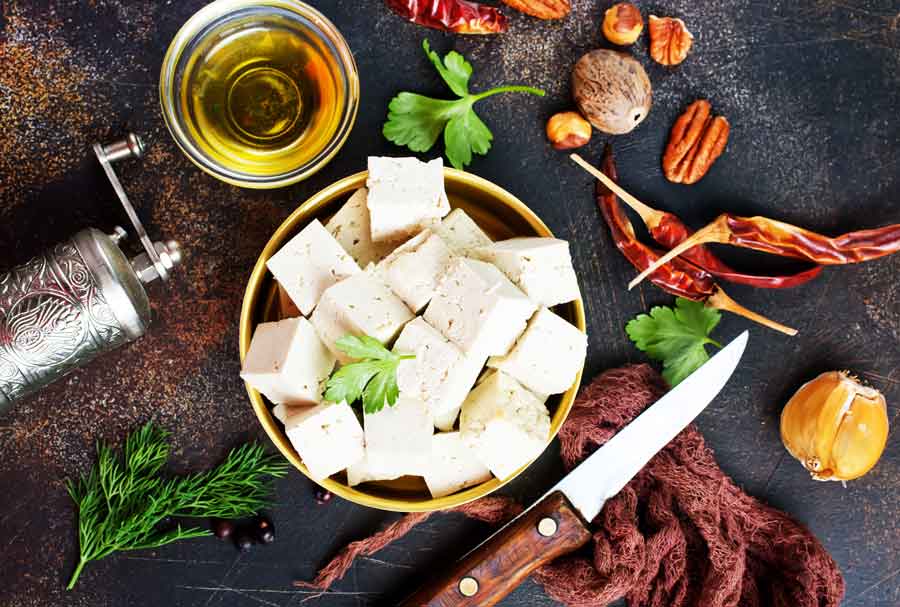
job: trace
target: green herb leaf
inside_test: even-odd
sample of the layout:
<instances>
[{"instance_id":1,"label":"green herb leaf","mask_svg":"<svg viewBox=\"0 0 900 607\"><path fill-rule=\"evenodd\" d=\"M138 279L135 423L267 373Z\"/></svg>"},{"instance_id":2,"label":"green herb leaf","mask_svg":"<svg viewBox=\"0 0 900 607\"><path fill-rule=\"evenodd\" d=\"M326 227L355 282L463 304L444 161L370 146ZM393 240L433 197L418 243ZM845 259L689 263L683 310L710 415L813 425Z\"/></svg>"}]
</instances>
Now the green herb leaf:
<instances>
[{"instance_id":1,"label":"green herb leaf","mask_svg":"<svg viewBox=\"0 0 900 607\"><path fill-rule=\"evenodd\" d=\"M709 335L720 321L720 311L705 306L701 303L682 298L677 298L675 308L661 306L652 308L649 314L642 314L626 324L626 332L637 348L643 351L651 358L663 362L663 376L673 388L709 359L705 345L711 344L721 348L719 343L711 339Z\"/></svg>"},{"instance_id":2,"label":"green herb leaf","mask_svg":"<svg viewBox=\"0 0 900 607\"><path fill-rule=\"evenodd\" d=\"M346 335L335 342L338 349L350 356L361 360L343 366L334 372L327 382L324 398L330 402L351 404L361 399L365 413L374 413L381 410L385 405L393 406L399 397L399 389L396 377L399 362L415 357L396 354L388 350L377 340L368 336L359 337L351 335Z\"/></svg>"},{"instance_id":3,"label":"green herb leaf","mask_svg":"<svg viewBox=\"0 0 900 607\"><path fill-rule=\"evenodd\" d=\"M168 433L151 424L147 424L127 437L121 456L103 443L97 444L98 461L96 466L80 479L67 482L67 489L78 510L79 561L67 587L73 589L86 564L118 551L155 548L178 540L210 535L206 528L185 528L163 529L164 520L169 516L239 518L257 512L267 504L271 489L271 478L286 475L287 466L279 457L266 454L259 444L246 444L231 451L221 465L211 471L164 479L160 474L169 454Z\"/></svg>"},{"instance_id":4,"label":"green herb leaf","mask_svg":"<svg viewBox=\"0 0 900 607\"><path fill-rule=\"evenodd\" d=\"M460 97L464 97L469 94L468 83L473 71L471 64L467 62L461 54L455 51L450 51L444 58L443 63L438 54L430 49L430 45L427 39L423 41L423 48L434 66L452 91Z\"/></svg>"},{"instance_id":5,"label":"green herb leaf","mask_svg":"<svg viewBox=\"0 0 900 607\"><path fill-rule=\"evenodd\" d=\"M397 356L384 347L382 343L376 339L366 335L358 336L348 334L338 339L335 343L336 347L349 356L355 358L364 359L366 358L380 360L393 360Z\"/></svg>"},{"instance_id":6,"label":"green herb leaf","mask_svg":"<svg viewBox=\"0 0 900 607\"><path fill-rule=\"evenodd\" d=\"M485 155L490 149L493 137L491 131L477 115L472 107L477 101L496 94L508 92L521 92L543 96L545 91L527 86L507 86L495 88L478 94L470 94L468 85L472 72L472 67L461 54L451 50L442 60L430 47L427 40L422 43L426 54L448 86L460 98L455 100L441 100L403 91L392 99L388 108L388 119L383 128L384 137L396 144L407 147L414 152L425 152L431 149L443 131L447 158L456 169L463 169L471 163L473 154Z\"/></svg>"}]
</instances>

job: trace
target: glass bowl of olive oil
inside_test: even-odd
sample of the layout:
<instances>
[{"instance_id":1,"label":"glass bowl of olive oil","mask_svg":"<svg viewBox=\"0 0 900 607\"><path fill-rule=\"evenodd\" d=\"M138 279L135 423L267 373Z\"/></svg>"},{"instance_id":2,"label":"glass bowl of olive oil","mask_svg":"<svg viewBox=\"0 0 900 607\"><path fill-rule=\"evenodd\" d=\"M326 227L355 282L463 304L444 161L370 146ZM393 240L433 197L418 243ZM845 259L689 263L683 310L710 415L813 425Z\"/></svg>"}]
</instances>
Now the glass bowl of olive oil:
<instances>
[{"instance_id":1,"label":"glass bowl of olive oil","mask_svg":"<svg viewBox=\"0 0 900 607\"><path fill-rule=\"evenodd\" d=\"M203 170L224 181L241 187L270 188L285 186L307 178L327 163L341 148L354 124L359 102L359 82L356 64L345 40L332 23L314 8L296 0L216 0L192 16L175 36L164 59L160 79L161 106L167 127L183 152Z\"/></svg>"}]
</instances>

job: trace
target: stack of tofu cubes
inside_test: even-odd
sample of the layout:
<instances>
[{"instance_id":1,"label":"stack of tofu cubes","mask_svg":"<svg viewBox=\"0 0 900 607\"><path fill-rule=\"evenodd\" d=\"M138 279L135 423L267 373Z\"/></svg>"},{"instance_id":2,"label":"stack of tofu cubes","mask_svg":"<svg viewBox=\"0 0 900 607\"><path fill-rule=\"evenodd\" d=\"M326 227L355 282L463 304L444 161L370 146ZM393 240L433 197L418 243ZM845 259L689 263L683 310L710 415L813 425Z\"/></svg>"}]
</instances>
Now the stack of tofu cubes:
<instances>
[{"instance_id":1,"label":"stack of tofu cubes","mask_svg":"<svg viewBox=\"0 0 900 607\"><path fill-rule=\"evenodd\" d=\"M506 479L541 453L550 438L550 417L545 400L570 388L584 363L587 336L549 308L580 297L567 242L552 238L518 238L494 243L461 208L452 211L444 188L442 160L424 163L412 158L373 157L368 159L369 179L325 225L314 219L266 263L279 285L282 321L259 324L243 365L242 378L276 405L273 414L285 425L285 431L313 479L321 480L345 470L349 485L413 475L422 477L433 497L448 495L492 478ZM415 357L401 362L396 375L401 394L394 405L361 417L347 404L324 402L325 383L336 366L354 362L334 346L346 334L371 336L397 352Z\"/></svg>"}]
</instances>

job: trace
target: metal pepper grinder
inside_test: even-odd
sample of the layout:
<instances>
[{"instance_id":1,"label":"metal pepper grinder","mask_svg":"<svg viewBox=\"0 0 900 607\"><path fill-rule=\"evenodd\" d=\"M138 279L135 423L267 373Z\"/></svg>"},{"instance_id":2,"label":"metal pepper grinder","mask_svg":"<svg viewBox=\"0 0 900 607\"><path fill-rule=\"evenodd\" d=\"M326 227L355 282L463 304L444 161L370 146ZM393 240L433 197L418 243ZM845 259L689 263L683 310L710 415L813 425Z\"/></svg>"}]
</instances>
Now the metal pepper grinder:
<instances>
[{"instance_id":1,"label":"metal pepper grinder","mask_svg":"<svg viewBox=\"0 0 900 607\"><path fill-rule=\"evenodd\" d=\"M117 225L109 235L93 228L83 230L28 262L0 276L0 413L16 401L50 383L101 354L142 336L151 320L151 308L144 285L158 279L167 280L172 269L181 262L182 256L177 241L151 242L111 165L117 161L143 156L144 144L138 136L130 133L125 139L106 145L94 144L93 149L127 214L144 251L130 260L119 246L128 233Z\"/></svg>"}]
</instances>

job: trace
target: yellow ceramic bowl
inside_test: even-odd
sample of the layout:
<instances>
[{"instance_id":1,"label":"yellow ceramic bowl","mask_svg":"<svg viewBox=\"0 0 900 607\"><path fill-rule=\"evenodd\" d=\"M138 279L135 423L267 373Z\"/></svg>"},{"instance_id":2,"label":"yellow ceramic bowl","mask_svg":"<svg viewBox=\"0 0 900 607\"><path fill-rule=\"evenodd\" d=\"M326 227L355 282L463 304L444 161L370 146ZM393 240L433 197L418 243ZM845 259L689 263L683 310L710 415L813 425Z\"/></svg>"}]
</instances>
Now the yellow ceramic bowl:
<instances>
[{"instance_id":1,"label":"yellow ceramic bowl","mask_svg":"<svg viewBox=\"0 0 900 607\"><path fill-rule=\"evenodd\" d=\"M256 324L278 319L276 284L265 266L266 262L283 244L315 218L323 222L337 211L355 190L365 185L367 173L361 172L338 181L311 197L286 219L266 245L254 268L245 293L240 323L240 357L244 361ZM462 207L494 240L519 236L553 236L547 226L523 203L507 191L475 175L447 168L445 172L445 185L452 208ZM523 471L527 464L504 482L494 479L448 496L436 499L431 497L421 479L411 477L349 487L342 473L319 483L337 495L361 505L401 512L428 511L450 508L490 494ZM283 431L283 426L271 416L271 404L257 391L248 385L247 390L254 410L266 432L284 456L299 470L308 476L308 471ZM547 403L552 415L550 441L556 435L571 409L581 378L580 370L576 381L566 393L551 397ZM586 327L583 303L579 300L559 307L554 310L584 332Z\"/></svg>"}]
</instances>

